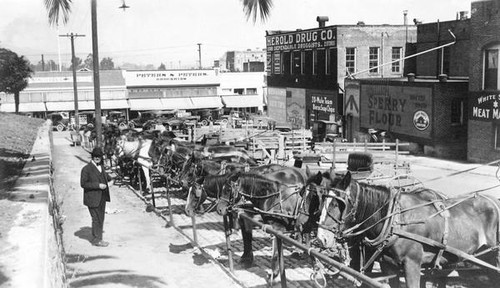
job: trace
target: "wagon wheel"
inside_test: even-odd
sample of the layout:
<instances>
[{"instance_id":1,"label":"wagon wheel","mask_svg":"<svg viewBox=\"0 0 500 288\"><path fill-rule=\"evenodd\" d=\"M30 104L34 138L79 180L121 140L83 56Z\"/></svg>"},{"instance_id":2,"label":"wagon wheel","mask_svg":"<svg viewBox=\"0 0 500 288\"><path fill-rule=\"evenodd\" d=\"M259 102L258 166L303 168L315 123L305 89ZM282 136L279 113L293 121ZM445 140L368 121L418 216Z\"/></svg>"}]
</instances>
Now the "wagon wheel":
<instances>
[{"instance_id":1,"label":"wagon wheel","mask_svg":"<svg viewBox=\"0 0 500 288\"><path fill-rule=\"evenodd\" d=\"M131 121L128 125L130 129L134 129L135 128L135 124L132 122Z\"/></svg>"},{"instance_id":2,"label":"wagon wheel","mask_svg":"<svg viewBox=\"0 0 500 288\"><path fill-rule=\"evenodd\" d=\"M417 188L421 188L424 187L423 183L418 179L411 175L407 174L401 174L403 175L398 175L392 178L388 181L388 186L395 189L405 191L411 191Z\"/></svg>"},{"instance_id":3,"label":"wagon wheel","mask_svg":"<svg viewBox=\"0 0 500 288\"><path fill-rule=\"evenodd\" d=\"M208 124L208 121L205 119L201 121L201 124L204 126L208 126L209 122Z\"/></svg>"},{"instance_id":4,"label":"wagon wheel","mask_svg":"<svg viewBox=\"0 0 500 288\"><path fill-rule=\"evenodd\" d=\"M63 124L58 124L56 127L57 131L61 132L64 131L65 128Z\"/></svg>"},{"instance_id":5,"label":"wagon wheel","mask_svg":"<svg viewBox=\"0 0 500 288\"><path fill-rule=\"evenodd\" d=\"M226 119L222 119L221 122L221 124L226 125L228 124L228 120Z\"/></svg>"}]
</instances>

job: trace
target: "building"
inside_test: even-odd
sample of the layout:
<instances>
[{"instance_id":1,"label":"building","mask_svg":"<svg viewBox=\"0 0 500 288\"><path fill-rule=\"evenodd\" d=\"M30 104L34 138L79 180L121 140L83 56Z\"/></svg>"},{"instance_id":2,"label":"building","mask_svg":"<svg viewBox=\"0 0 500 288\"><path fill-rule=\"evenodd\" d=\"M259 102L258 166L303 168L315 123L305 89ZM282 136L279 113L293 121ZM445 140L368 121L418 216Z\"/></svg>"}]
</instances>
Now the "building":
<instances>
[{"instance_id":1,"label":"building","mask_svg":"<svg viewBox=\"0 0 500 288\"><path fill-rule=\"evenodd\" d=\"M467 152L467 160L475 162L490 162L500 159L500 113L498 105L500 101L500 74L498 73L500 48L500 1L496 0L490 1L475 1L471 3L470 36L471 38L468 58L470 62L469 69L469 111Z\"/></svg>"},{"instance_id":2,"label":"building","mask_svg":"<svg viewBox=\"0 0 500 288\"><path fill-rule=\"evenodd\" d=\"M336 121L340 123L343 113L344 79L350 75L357 75L369 78L401 78L404 73L405 61L394 61L400 59L408 53L408 43L416 41L416 27L404 25L366 25L362 23L355 25L341 25L325 26L328 17L318 17L319 27L305 30L299 29L295 31L266 31L268 78L268 113L281 124L292 123L294 128L311 128L314 122L323 121ZM381 64L390 62L393 64L382 66Z\"/></svg>"},{"instance_id":3,"label":"building","mask_svg":"<svg viewBox=\"0 0 500 288\"><path fill-rule=\"evenodd\" d=\"M248 48L246 51L229 51L224 54L223 59L220 60L221 70L231 72L262 72L266 70L265 64L265 60L266 54L265 49L260 50L258 49L253 50Z\"/></svg>"},{"instance_id":4,"label":"building","mask_svg":"<svg viewBox=\"0 0 500 288\"><path fill-rule=\"evenodd\" d=\"M220 73L220 84L218 93L221 97L226 113L228 112L235 111L256 114L263 113L265 109L266 98L264 93L265 89L265 79L266 75L265 72L249 72L239 73L237 72L233 73L227 72L225 73Z\"/></svg>"},{"instance_id":5,"label":"building","mask_svg":"<svg viewBox=\"0 0 500 288\"><path fill-rule=\"evenodd\" d=\"M467 153L467 110L469 79L469 50L472 41L470 19L462 17L457 20L417 25L417 41L414 45L415 56L406 55L416 61L409 71L408 77L396 79L360 79L346 82L346 91L345 112L348 139L362 141L367 140L369 128L388 132L392 138L411 143L412 151L438 157L465 160Z\"/></svg>"},{"instance_id":6,"label":"building","mask_svg":"<svg viewBox=\"0 0 500 288\"><path fill-rule=\"evenodd\" d=\"M36 72L28 81L28 86L20 94L19 112L32 114L36 117L46 118L48 113L59 111L68 111L73 112L75 109L74 103L75 100L72 71L63 71L61 72ZM101 107L102 111L118 110L125 112L129 107L127 100L128 99L125 81L122 71L118 70L100 71L100 85ZM94 103L93 73L88 71L77 72L77 87L78 111L90 111L95 110ZM15 112L14 96L9 94L1 94L0 99L0 112Z\"/></svg>"}]
</instances>

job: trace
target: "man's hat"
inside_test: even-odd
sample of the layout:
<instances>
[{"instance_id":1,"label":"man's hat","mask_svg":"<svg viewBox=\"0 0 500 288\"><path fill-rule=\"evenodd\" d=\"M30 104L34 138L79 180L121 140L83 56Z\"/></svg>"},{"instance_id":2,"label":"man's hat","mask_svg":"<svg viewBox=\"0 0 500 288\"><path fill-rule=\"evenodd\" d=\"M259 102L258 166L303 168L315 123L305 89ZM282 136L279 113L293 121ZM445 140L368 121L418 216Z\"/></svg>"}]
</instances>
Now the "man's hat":
<instances>
[{"instance_id":1,"label":"man's hat","mask_svg":"<svg viewBox=\"0 0 500 288\"><path fill-rule=\"evenodd\" d=\"M98 157L102 158L103 157L103 153L101 149L98 147L97 147L93 149L91 153L91 156L94 157Z\"/></svg>"}]
</instances>

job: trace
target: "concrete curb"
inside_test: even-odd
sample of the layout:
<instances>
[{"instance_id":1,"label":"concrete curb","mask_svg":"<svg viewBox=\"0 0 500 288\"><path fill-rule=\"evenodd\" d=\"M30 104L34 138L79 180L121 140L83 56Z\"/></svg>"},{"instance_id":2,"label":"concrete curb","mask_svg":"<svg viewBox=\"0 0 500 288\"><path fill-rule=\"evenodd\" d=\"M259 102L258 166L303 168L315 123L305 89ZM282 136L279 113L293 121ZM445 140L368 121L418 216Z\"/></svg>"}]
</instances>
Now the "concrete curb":
<instances>
[{"instance_id":1,"label":"concrete curb","mask_svg":"<svg viewBox=\"0 0 500 288\"><path fill-rule=\"evenodd\" d=\"M11 287L66 287L65 279L64 266L62 259L62 245L57 232L60 219L57 212L57 203L52 185L52 158L51 149L52 129L51 122L47 121L40 127L30 155L26 162L21 174L11 191L10 201L20 205L20 211L17 215L12 228L7 236L7 241L12 248L7 260L11 272L9 276Z\"/></svg>"}]
</instances>

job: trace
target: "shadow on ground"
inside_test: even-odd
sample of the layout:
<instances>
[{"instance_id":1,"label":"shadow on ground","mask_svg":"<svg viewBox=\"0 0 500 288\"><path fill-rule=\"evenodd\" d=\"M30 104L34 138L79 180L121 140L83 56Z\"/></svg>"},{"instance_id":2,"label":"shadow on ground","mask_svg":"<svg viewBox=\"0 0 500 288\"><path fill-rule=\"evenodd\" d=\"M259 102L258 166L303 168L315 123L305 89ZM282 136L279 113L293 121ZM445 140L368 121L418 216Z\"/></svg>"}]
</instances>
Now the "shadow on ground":
<instances>
[{"instance_id":1,"label":"shadow on ground","mask_svg":"<svg viewBox=\"0 0 500 288\"><path fill-rule=\"evenodd\" d=\"M104 275L90 277L83 279L75 279L69 283L69 287L80 287L95 286L99 285L101 288L105 285L122 285L128 287L149 287L153 288L160 287L166 287L167 283L163 282L160 278L156 277L140 275L131 273L125 273L121 270L108 270L97 273L100 274L108 274ZM78 275L75 277L79 277Z\"/></svg>"}]
</instances>

